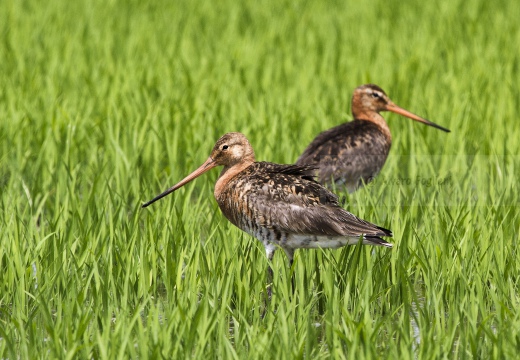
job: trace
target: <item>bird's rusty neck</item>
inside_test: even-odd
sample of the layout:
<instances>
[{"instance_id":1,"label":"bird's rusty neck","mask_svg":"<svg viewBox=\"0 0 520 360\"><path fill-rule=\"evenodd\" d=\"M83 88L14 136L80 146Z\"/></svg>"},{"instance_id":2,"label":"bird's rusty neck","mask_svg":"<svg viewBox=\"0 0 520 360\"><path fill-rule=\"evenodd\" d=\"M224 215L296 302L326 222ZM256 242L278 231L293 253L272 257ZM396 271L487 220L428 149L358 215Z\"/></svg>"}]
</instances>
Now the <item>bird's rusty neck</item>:
<instances>
[{"instance_id":1,"label":"bird's rusty neck","mask_svg":"<svg viewBox=\"0 0 520 360\"><path fill-rule=\"evenodd\" d=\"M381 131L384 135L390 144L392 139L390 130L387 123L381 114L375 111L354 111L357 109L353 108L353 112L354 119L362 121L368 121L376 125Z\"/></svg>"},{"instance_id":2,"label":"bird's rusty neck","mask_svg":"<svg viewBox=\"0 0 520 360\"><path fill-rule=\"evenodd\" d=\"M254 156L250 159L245 159L242 161L231 166L225 166L222 171L216 183L214 190L214 195L216 199L219 199L220 195L225 189L229 182L237 175L243 171L254 163Z\"/></svg>"},{"instance_id":3,"label":"bird's rusty neck","mask_svg":"<svg viewBox=\"0 0 520 360\"><path fill-rule=\"evenodd\" d=\"M386 110L386 105L392 102L381 89L377 88L378 97L374 97L368 93L364 86L357 88L354 93L351 102L352 113L354 117L354 119L362 121L368 121L374 124L379 128L386 138L388 142L391 142L391 135L389 127L384 118L380 115L380 111ZM371 89L372 93L375 89Z\"/></svg>"}]
</instances>

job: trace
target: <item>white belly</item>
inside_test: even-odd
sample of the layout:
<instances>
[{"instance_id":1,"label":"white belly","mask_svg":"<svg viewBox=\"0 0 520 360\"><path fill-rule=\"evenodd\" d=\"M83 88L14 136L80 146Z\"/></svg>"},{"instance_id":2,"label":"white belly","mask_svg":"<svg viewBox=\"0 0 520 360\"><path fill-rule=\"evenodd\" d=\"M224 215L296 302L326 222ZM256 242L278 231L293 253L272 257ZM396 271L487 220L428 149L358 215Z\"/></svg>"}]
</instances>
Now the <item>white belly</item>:
<instances>
[{"instance_id":1,"label":"white belly","mask_svg":"<svg viewBox=\"0 0 520 360\"><path fill-rule=\"evenodd\" d=\"M300 248L337 248L342 247L348 245L355 245L360 241L359 237L343 237L323 236L301 235L289 235L286 240L283 244L278 244L281 246L295 249Z\"/></svg>"}]
</instances>

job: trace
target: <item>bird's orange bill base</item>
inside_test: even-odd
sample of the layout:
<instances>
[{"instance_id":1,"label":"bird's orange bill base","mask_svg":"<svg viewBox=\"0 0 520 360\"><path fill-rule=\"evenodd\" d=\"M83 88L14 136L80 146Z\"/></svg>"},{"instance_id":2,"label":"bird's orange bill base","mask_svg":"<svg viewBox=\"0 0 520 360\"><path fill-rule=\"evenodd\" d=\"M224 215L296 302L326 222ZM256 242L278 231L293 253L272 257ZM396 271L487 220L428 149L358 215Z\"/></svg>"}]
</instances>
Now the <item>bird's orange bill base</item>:
<instances>
[{"instance_id":1,"label":"bird's orange bill base","mask_svg":"<svg viewBox=\"0 0 520 360\"><path fill-rule=\"evenodd\" d=\"M393 103L388 103L385 110L390 111L396 113L414 120L447 132L450 132L450 130L440 126L428 120L418 116L398 106Z\"/></svg>"},{"instance_id":2,"label":"bird's orange bill base","mask_svg":"<svg viewBox=\"0 0 520 360\"><path fill-rule=\"evenodd\" d=\"M217 165L210 156L200 167L171 188L162 193L151 200L142 205L142 209L148 206L178 189L184 185L188 183L204 173L217 166Z\"/></svg>"}]
</instances>

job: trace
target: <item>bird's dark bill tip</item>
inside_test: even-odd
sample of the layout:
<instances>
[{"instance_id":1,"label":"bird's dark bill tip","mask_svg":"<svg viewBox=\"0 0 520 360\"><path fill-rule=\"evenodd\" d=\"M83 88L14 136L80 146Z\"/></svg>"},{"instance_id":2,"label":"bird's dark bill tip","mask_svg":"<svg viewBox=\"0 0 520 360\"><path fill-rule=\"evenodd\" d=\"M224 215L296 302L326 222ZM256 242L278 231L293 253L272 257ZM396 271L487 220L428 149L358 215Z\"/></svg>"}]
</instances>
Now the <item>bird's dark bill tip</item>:
<instances>
[{"instance_id":1,"label":"bird's dark bill tip","mask_svg":"<svg viewBox=\"0 0 520 360\"><path fill-rule=\"evenodd\" d=\"M424 119L425 121L423 123L430 126L443 131L449 133L452 131L435 123L429 120L425 119Z\"/></svg>"},{"instance_id":2,"label":"bird's dark bill tip","mask_svg":"<svg viewBox=\"0 0 520 360\"><path fill-rule=\"evenodd\" d=\"M452 131L448 129L441 126L437 125L437 128L445 132L449 133Z\"/></svg>"}]
</instances>

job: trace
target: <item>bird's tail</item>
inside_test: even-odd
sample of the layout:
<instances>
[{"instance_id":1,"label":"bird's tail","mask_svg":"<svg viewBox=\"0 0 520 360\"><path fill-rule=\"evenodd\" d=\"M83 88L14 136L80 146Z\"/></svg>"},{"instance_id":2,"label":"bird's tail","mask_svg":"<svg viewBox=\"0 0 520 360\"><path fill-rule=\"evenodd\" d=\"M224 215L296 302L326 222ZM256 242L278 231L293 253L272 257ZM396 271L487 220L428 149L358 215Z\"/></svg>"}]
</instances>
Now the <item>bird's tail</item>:
<instances>
[{"instance_id":1,"label":"bird's tail","mask_svg":"<svg viewBox=\"0 0 520 360\"><path fill-rule=\"evenodd\" d=\"M371 245L384 246L389 248L393 248L393 244L387 242L382 238L380 236L370 235L365 235L364 238L364 243ZM390 231L388 235L383 235L386 236L392 236Z\"/></svg>"},{"instance_id":2,"label":"bird's tail","mask_svg":"<svg viewBox=\"0 0 520 360\"><path fill-rule=\"evenodd\" d=\"M387 242L381 237L384 236L392 237L393 235L392 231L388 229L381 227L377 226L377 229L380 230L380 233L369 235L365 235L364 238L367 243L373 245L383 246L391 248L393 244Z\"/></svg>"}]
</instances>

